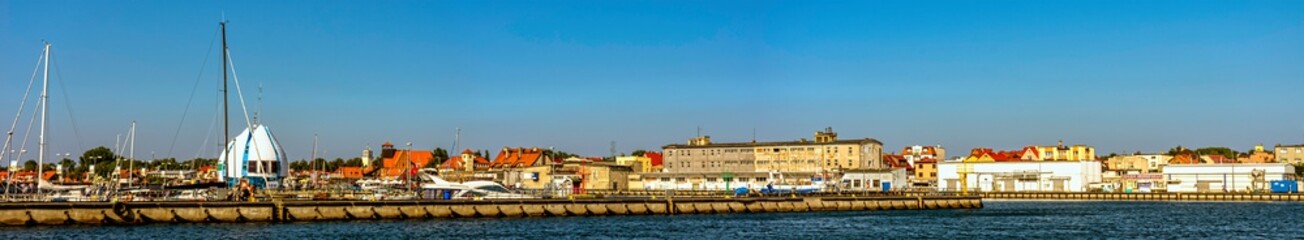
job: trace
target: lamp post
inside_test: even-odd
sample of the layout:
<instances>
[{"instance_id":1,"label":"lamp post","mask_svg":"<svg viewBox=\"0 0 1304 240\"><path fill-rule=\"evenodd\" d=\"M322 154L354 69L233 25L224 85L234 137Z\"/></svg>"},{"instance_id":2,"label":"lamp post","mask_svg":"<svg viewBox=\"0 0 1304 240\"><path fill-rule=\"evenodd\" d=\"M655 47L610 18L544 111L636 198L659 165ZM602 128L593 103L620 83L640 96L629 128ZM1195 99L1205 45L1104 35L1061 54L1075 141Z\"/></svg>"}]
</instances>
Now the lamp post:
<instances>
[{"instance_id":1,"label":"lamp post","mask_svg":"<svg viewBox=\"0 0 1304 240\"><path fill-rule=\"evenodd\" d=\"M404 182L407 187L408 191L412 191L411 174L408 168L409 166L413 165L412 158L412 142L406 142L407 150L406 154L407 158L407 162L404 166L404 172L401 174L404 174Z\"/></svg>"},{"instance_id":2,"label":"lamp post","mask_svg":"<svg viewBox=\"0 0 1304 240\"><path fill-rule=\"evenodd\" d=\"M10 189L12 188L12 181L14 178L15 173L18 168L18 164L17 160L11 160L9 166L7 170L9 174L7 175L6 184L6 191L5 189L6 196L9 196Z\"/></svg>"}]
</instances>

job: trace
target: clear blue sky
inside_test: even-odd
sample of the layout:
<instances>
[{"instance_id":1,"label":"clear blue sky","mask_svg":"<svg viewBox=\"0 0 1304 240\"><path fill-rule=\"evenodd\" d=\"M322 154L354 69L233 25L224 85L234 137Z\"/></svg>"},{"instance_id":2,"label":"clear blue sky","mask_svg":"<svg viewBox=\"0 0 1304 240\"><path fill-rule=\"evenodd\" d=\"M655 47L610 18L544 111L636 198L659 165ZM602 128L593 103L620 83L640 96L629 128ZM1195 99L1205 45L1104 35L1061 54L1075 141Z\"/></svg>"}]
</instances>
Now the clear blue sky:
<instances>
[{"instance_id":1,"label":"clear blue sky","mask_svg":"<svg viewBox=\"0 0 1304 240\"><path fill-rule=\"evenodd\" d=\"M51 99L51 152L78 154L91 146L111 146L132 120L139 122L136 157L196 157L216 112L219 54L211 45L223 14L229 21L229 41L250 108L256 108L257 85L263 85L262 122L271 127L293 160L309 156L314 133L321 135L321 150L330 157L355 157L364 146L390 141L423 149L451 148L455 128L462 128L462 147L495 151L504 146L540 146L587 155L606 155L613 140L621 153L687 141L699 126L716 141L749 141L754 130L761 141L796 140L831 125L843 138L873 137L883 141L890 152L913 144L942 144L955 156L975 147L1010 149L1059 141L1097 146L1099 152L1161 151L1174 146L1226 146L1245 151L1255 144L1304 144L1304 1L905 1L899 2L771 1L594 1L12 1L0 0L0 122L8 128L45 39L54 43L55 81ZM180 120L198 80L198 90L185 120ZM72 132L69 106L80 134ZM244 126L234 117L233 130ZM216 157L215 149L199 155Z\"/></svg>"}]
</instances>

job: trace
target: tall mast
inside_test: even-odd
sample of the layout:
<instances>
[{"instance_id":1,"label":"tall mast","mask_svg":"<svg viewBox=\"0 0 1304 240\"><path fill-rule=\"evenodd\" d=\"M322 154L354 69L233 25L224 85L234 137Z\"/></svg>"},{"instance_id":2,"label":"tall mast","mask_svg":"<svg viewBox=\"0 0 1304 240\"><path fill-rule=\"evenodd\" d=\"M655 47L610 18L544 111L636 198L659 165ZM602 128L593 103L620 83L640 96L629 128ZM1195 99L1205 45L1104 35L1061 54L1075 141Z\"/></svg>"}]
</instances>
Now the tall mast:
<instances>
[{"instance_id":1,"label":"tall mast","mask_svg":"<svg viewBox=\"0 0 1304 240\"><path fill-rule=\"evenodd\" d=\"M40 193L40 179L43 175L43 170L44 160L47 150L47 142L45 136L45 132L47 131L48 113L48 90L50 50L51 44L46 41L44 52L45 56L43 75L43 84L40 102L42 115L41 118L39 141L39 147L37 180L37 192Z\"/></svg>"},{"instance_id":2,"label":"tall mast","mask_svg":"<svg viewBox=\"0 0 1304 240\"><path fill-rule=\"evenodd\" d=\"M223 98L223 118L224 130L222 134L224 141L220 144L223 144L222 151L224 155L226 151L226 144L230 143L229 134L229 121L228 90L227 88L228 84L228 63L227 61L228 57L226 35L226 23L225 20L220 23L222 35L222 53L223 75L223 84L222 88ZM229 168L232 166L226 166Z\"/></svg>"},{"instance_id":3,"label":"tall mast","mask_svg":"<svg viewBox=\"0 0 1304 240\"><path fill-rule=\"evenodd\" d=\"M136 122L132 120L131 127L129 134L129 139L130 145L128 158L129 164L128 171L129 179L129 187L133 186L134 180L134 163L135 159L134 157L134 153L136 130Z\"/></svg>"},{"instance_id":4,"label":"tall mast","mask_svg":"<svg viewBox=\"0 0 1304 240\"><path fill-rule=\"evenodd\" d=\"M314 134L313 148L310 161L311 165L312 179L311 178L310 186L315 186L317 183L317 179L318 175L316 167L316 157L318 138L317 134Z\"/></svg>"}]
</instances>

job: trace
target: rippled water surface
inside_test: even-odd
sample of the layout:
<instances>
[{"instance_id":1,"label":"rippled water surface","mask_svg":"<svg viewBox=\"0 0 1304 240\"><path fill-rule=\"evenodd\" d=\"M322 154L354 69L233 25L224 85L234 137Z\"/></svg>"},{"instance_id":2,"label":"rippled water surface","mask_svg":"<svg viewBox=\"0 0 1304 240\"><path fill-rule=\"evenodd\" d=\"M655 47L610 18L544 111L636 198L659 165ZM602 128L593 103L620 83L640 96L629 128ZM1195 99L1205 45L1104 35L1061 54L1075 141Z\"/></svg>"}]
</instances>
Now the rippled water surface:
<instances>
[{"instance_id":1,"label":"rippled water surface","mask_svg":"<svg viewBox=\"0 0 1304 240\"><path fill-rule=\"evenodd\" d=\"M1294 239L1304 238L1304 203L1127 202L1033 202L987 201L985 208L968 210L920 210L693 215L470 219L314 222L307 223L193 224L158 224L135 226L84 226L0 228L0 239L189 239L193 238L222 239L401 239L427 238L478 239L603 238L688 239L849 239L882 238L902 239L925 238L961 239L986 238L1006 239L1015 238L1050 239L1077 238L1203 238L1217 239L1240 238Z\"/></svg>"}]
</instances>

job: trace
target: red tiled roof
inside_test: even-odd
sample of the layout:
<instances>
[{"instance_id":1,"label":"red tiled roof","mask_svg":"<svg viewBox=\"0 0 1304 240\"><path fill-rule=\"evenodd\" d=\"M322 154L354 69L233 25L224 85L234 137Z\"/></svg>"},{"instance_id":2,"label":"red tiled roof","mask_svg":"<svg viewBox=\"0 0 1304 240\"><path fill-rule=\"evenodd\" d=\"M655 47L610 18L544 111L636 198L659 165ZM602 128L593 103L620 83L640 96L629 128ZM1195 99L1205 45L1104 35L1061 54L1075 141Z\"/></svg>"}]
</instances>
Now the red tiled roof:
<instances>
[{"instance_id":1,"label":"red tiled roof","mask_svg":"<svg viewBox=\"0 0 1304 240\"><path fill-rule=\"evenodd\" d=\"M655 167L658 166L663 166L663 157L661 153L657 152L646 152L645 151L644 156L649 158L650 160L651 158L651 165Z\"/></svg>"},{"instance_id":2,"label":"red tiled roof","mask_svg":"<svg viewBox=\"0 0 1304 240\"><path fill-rule=\"evenodd\" d=\"M464 169L464 162L462 156L454 156L444 162L440 165L440 169L460 170ZM469 148L463 151L463 155L472 155L474 160L474 164L479 166L474 166L475 169L484 169L488 167L491 162L487 159L483 157L479 156L475 156L473 152Z\"/></svg>"},{"instance_id":3,"label":"red tiled roof","mask_svg":"<svg viewBox=\"0 0 1304 240\"><path fill-rule=\"evenodd\" d=\"M535 148L504 148L490 165L492 167L524 167L533 166L539 163L540 160L546 157L543 149Z\"/></svg>"},{"instance_id":4,"label":"red tiled roof","mask_svg":"<svg viewBox=\"0 0 1304 240\"><path fill-rule=\"evenodd\" d=\"M385 176L398 176L404 174L404 169L409 169L420 168L427 165L433 158L433 152L421 150L396 150L392 157L382 159L382 174Z\"/></svg>"}]
</instances>

